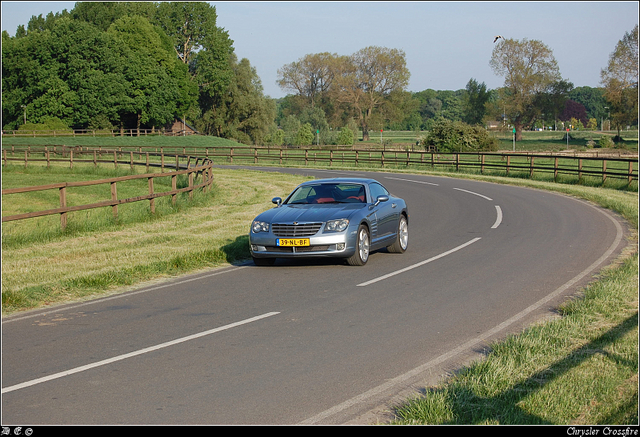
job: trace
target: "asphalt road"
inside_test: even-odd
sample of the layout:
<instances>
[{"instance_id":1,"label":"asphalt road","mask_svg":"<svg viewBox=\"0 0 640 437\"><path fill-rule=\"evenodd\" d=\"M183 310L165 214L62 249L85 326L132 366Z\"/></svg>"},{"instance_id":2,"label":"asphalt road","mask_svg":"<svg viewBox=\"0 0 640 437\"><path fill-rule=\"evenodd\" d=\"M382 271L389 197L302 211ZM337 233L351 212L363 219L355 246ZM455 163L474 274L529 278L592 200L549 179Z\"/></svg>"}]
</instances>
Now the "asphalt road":
<instances>
[{"instance_id":1,"label":"asphalt road","mask_svg":"<svg viewBox=\"0 0 640 437\"><path fill-rule=\"evenodd\" d=\"M410 211L408 251L402 255L374 252L365 267L351 267L337 260L279 261L272 267L255 267L252 262L191 275L106 298L5 318L2 324L2 421L3 425L72 424L327 424L368 423L382 418L388 406L481 355L491 341L522 328L536 318L551 315L556 304L586 282L625 246L624 225L611 213L575 199L537 190L441 177L363 173L375 177L394 194L406 198ZM319 178L362 173L302 170Z\"/></svg>"}]
</instances>

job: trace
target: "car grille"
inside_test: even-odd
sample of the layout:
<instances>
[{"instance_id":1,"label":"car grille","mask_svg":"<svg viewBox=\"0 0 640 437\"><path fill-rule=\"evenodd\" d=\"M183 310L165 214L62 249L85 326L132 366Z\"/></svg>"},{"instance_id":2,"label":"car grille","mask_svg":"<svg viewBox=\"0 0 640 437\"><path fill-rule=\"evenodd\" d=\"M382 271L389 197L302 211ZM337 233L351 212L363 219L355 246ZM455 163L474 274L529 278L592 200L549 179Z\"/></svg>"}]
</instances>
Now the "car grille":
<instances>
[{"instance_id":1,"label":"car grille","mask_svg":"<svg viewBox=\"0 0 640 437\"><path fill-rule=\"evenodd\" d=\"M272 224L272 231L274 235L281 237L306 237L314 235L321 229L322 223L303 223L301 224Z\"/></svg>"}]
</instances>

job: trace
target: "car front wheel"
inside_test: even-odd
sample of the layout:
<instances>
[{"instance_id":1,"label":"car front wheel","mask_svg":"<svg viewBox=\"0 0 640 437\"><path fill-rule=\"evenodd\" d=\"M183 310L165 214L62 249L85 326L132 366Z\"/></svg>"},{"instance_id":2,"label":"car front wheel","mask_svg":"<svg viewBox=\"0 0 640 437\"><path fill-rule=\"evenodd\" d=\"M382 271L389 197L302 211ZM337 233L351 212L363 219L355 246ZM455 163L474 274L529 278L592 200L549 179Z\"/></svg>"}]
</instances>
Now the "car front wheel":
<instances>
[{"instance_id":1,"label":"car front wheel","mask_svg":"<svg viewBox=\"0 0 640 437\"><path fill-rule=\"evenodd\" d=\"M398 226L397 236L395 242L391 245L387 247L388 251L392 253L401 253L405 252L408 246L408 223L406 217L403 215L401 215Z\"/></svg>"},{"instance_id":2,"label":"car front wheel","mask_svg":"<svg viewBox=\"0 0 640 437\"><path fill-rule=\"evenodd\" d=\"M360 225L357 235L356 244L356 250L354 254L347 259L348 264L354 266L360 266L365 265L367 261L369 256L370 245L370 241L368 229L365 225Z\"/></svg>"}]
</instances>

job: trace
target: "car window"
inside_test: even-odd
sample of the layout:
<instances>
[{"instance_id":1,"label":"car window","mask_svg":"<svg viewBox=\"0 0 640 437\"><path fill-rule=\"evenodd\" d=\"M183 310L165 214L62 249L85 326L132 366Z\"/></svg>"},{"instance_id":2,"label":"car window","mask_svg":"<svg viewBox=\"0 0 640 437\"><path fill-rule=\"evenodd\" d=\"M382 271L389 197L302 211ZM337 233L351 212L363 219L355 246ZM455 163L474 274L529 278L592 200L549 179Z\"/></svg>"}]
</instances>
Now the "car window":
<instances>
[{"instance_id":1,"label":"car window","mask_svg":"<svg viewBox=\"0 0 640 437\"><path fill-rule=\"evenodd\" d=\"M337 203L366 203L366 198L364 185L351 183L325 183L327 184L309 185L298 187L287 200L285 204Z\"/></svg>"},{"instance_id":2,"label":"car window","mask_svg":"<svg viewBox=\"0 0 640 437\"><path fill-rule=\"evenodd\" d=\"M389 196L389 192L381 185L377 183L371 183L369 186L371 194L373 201L375 201L376 200L378 196L382 195Z\"/></svg>"},{"instance_id":3,"label":"car window","mask_svg":"<svg viewBox=\"0 0 640 437\"><path fill-rule=\"evenodd\" d=\"M286 203L308 203L307 199L315 194L313 187L306 186L304 187L300 187L294 191L291 196L287 199Z\"/></svg>"}]
</instances>

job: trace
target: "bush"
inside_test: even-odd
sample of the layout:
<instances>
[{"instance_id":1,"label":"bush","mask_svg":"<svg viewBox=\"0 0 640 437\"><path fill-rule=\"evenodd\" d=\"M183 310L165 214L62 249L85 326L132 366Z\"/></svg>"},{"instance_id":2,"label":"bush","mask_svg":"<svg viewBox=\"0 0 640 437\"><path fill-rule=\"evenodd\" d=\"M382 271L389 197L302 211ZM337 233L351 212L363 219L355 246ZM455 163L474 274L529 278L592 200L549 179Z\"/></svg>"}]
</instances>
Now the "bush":
<instances>
[{"instance_id":1,"label":"bush","mask_svg":"<svg viewBox=\"0 0 640 437\"><path fill-rule=\"evenodd\" d=\"M458 121L451 121L442 119L434 123L431 130L422 141L422 144L425 148L430 147L442 152L465 152L498 151L498 140L490 136L487 130L478 126L471 126L465 123Z\"/></svg>"},{"instance_id":2,"label":"bush","mask_svg":"<svg viewBox=\"0 0 640 437\"><path fill-rule=\"evenodd\" d=\"M72 129L65 123L57 117L51 117L46 119L41 123L34 123L28 122L25 124L19 126L17 130L36 131L72 131Z\"/></svg>"},{"instance_id":3,"label":"bush","mask_svg":"<svg viewBox=\"0 0 640 437\"><path fill-rule=\"evenodd\" d=\"M598 142L598 146L601 148L610 148L614 146L614 143L610 136L604 135L602 136L601 136Z\"/></svg>"},{"instance_id":4,"label":"bush","mask_svg":"<svg viewBox=\"0 0 640 437\"><path fill-rule=\"evenodd\" d=\"M296 135L295 141L295 145L303 146L307 146L312 144L314 139L314 134L313 134L311 125L308 123L306 123L301 126Z\"/></svg>"},{"instance_id":5,"label":"bush","mask_svg":"<svg viewBox=\"0 0 640 437\"><path fill-rule=\"evenodd\" d=\"M337 144L340 145L353 145L355 141L355 136L352 130L347 127L345 127L340 130L337 140Z\"/></svg>"}]
</instances>

